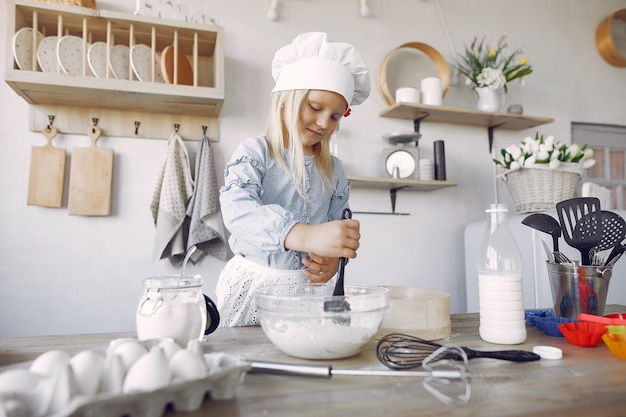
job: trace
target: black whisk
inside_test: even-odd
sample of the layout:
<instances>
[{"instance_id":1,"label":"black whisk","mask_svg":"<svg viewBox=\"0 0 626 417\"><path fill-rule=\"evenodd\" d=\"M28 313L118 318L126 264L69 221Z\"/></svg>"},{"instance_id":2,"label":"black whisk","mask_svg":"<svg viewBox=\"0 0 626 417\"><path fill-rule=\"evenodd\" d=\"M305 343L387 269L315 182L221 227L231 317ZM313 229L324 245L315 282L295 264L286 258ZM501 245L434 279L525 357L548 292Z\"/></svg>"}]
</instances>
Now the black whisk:
<instances>
[{"instance_id":1,"label":"black whisk","mask_svg":"<svg viewBox=\"0 0 626 417\"><path fill-rule=\"evenodd\" d=\"M389 368L397 370L408 369L414 368L420 366L425 359L443 345L406 334L396 333L391 333L381 338L378 342L376 348L376 354L380 362ZM520 350L486 351L479 351L461 346L460 348L466 352L468 359L481 358L487 358L498 359L516 362L526 362L539 360L540 356L532 352ZM460 354L451 351L443 354L440 359L462 360Z\"/></svg>"}]
</instances>

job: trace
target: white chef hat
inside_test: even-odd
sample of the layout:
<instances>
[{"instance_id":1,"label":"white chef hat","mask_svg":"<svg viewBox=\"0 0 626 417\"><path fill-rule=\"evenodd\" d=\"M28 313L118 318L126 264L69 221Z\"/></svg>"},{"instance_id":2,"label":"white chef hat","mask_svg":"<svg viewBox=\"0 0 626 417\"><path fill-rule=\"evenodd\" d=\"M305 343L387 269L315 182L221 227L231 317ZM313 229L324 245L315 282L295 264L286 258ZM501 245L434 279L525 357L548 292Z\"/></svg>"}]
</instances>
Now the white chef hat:
<instances>
[{"instance_id":1,"label":"white chef hat","mask_svg":"<svg viewBox=\"0 0 626 417\"><path fill-rule=\"evenodd\" d=\"M332 43L327 41L327 34L319 32L309 32L298 35L289 45L283 47L276 52L272 64L272 74L276 84L272 92L291 90L309 89L333 91L343 96L349 105L357 105L365 101L370 93L370 80L368 68L358 51L351 45L347 43Z\"/></svg>"}]
</instances>

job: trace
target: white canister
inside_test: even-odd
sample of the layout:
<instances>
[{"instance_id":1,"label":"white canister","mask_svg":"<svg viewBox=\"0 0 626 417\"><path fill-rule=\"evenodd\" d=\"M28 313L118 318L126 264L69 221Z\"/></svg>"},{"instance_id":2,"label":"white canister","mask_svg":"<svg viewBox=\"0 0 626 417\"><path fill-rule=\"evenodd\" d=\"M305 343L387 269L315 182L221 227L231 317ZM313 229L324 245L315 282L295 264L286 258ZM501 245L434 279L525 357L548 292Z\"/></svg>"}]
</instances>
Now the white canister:
<instances>
[{"instance_id":1,"label":"white canister","mask_svg":"<svg viewBox=\"0 0 626 417\"><path fill-rule=\"evenodd\" d=\"M442 105L442 83L440 78L436 77L430 77L422 79L421 83L422 103L427 105L440 106Z\"/></svg>"},{"instance_id":2,"label":"white canister","mask_svg":"<svg viewBox=\"0 0 626 417\"><path fill-rule=\"evenodd\" d=\"M139 302L136 315L137 336L139 340L155 339L167 337L175 339L179 345L184 346L191 340L202 340L204 336L207 322L207 310L205 298L202 291L203 278L198 275L192 276L168 275L147 278L142 281L143 287L143 294Z\"/></svg>"},{"instance_id":3,"label":"white canister","mask_svg":"<svg viewBox=\"0 0 626 417\"><path fill-rule=\"evenodd\" d=\"M395 95L395 101L398 103L420 103L420 90L414 87L401 87L396 90Z\"/></svg>"}]
</instances>

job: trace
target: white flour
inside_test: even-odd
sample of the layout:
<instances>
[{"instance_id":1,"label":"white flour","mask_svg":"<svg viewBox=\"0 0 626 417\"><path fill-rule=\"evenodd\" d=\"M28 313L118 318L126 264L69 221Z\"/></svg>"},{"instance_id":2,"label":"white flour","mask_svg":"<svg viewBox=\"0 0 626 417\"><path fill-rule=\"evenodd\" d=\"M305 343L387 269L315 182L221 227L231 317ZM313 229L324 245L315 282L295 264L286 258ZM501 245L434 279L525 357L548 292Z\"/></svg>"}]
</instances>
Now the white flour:
<instances>
[{"instance_id":1,"label":"white flour","mask_svg":"<svg viewBox=\"0 0 626 417\"><path fill-rule=\"evenodd\" d=\"M303 320L305 319L293 320L266 318L261 317L261 323L266 334L279 349L291 356L308 359L337 359L356 355L365 346L378 331L380 320L379 314L370 314L367 318L361 318L357 323L353 317L349 326L338 323L329 318Z\"/></svg>"}]
</instances>

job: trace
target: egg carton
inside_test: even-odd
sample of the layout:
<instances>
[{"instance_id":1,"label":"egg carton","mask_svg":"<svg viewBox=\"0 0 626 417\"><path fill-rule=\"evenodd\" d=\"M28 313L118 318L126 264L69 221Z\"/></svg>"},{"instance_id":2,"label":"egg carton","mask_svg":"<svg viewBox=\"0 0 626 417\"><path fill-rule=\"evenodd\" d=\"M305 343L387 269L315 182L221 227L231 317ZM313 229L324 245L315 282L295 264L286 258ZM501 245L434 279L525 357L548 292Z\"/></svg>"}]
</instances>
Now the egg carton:
<instances>
[{"instance_id":1,"label":"egg carton","mask_svg":"<svg viewBox=\"0 0 626 417\"><path fill-rule=\"evenodd\" d=\"M250 367L248 362L236 356L220 352L203 354L208 373L200 378L175 381L164 387L149 391L123 393L103 392L88 396L79 394L74 396L58 411L51 413L46 413L45 417L161 417L169 405L175 411L187 412L199 409L207 397L211 400L226 400L234 398L239 384ZM0 393L0 417L26 417L34 415L23 396L28 394L17 392ZM31 362L12 365L8 368L28 368ZM157 340L140 342L147 348L156 345Z\"/></svg>"},{"instance_id":2,"label":"egg carton","mask_svg":"<svg viewBox=\"0 0 626 417\"><path fill-rule=\"evenodd\" d=\"M161 417L169 404L176 411L194 411L201 407L207 394L211 400L226 400L234 398L239 382L250 368L249 364L243 362L237 358L225 356L221 370L203 378L176 383L160 389L148 392L117 395L111 394L99 394L93 397L77 397L61 412L54 414L49 417L119 417L123 416L136 417Z\"/></svg>"}]
</instances>

